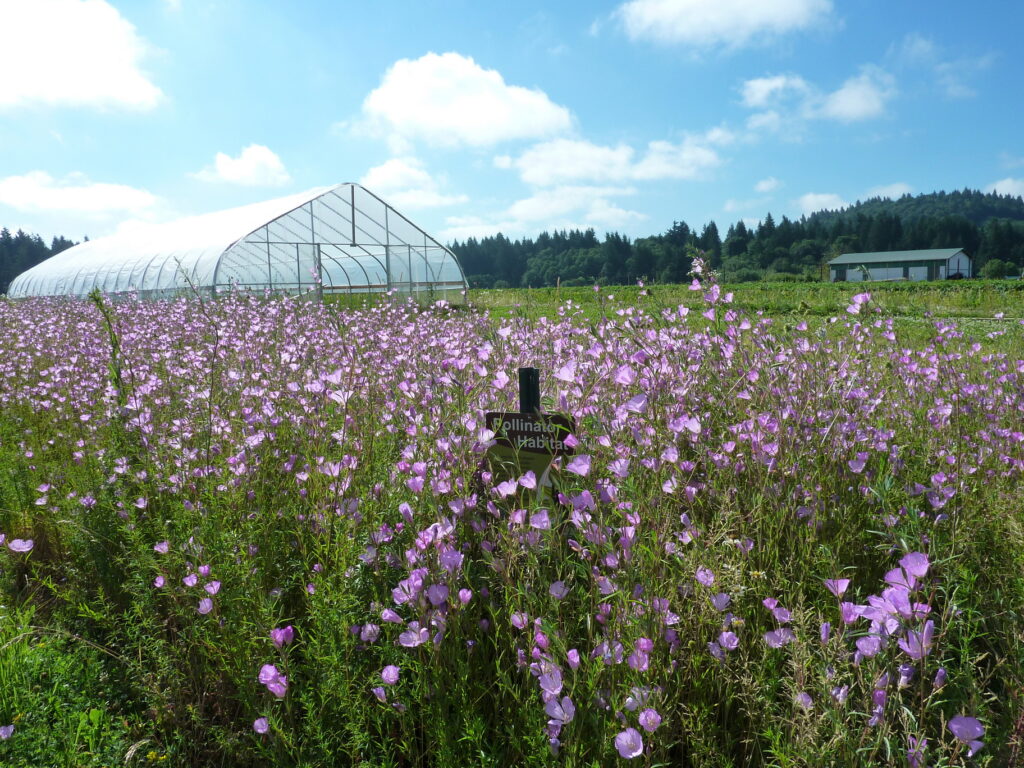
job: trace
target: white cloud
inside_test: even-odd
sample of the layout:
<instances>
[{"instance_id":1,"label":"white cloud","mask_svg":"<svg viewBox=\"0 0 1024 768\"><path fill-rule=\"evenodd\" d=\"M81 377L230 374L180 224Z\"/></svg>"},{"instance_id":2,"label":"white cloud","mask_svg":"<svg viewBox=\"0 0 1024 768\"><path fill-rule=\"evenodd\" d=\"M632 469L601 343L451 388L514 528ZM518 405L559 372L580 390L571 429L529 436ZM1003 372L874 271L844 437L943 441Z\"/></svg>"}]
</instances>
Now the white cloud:
<instances>
[{"instance_id":1,"label":"white cloud","mask_svg":"<svg viewBox=\"0 0 1024 768\"><path fill-rule=\"evenodd\" d=\"M403 147L413 140L421 140L436 146L489 146L506 140L540 138L561 134L572 128L572 116L568 109L555 103L541 90L507 84L499 72L482 68L472 58L450 52L442 54L429 53L416 60L400 59L387 70L380 85L367 96L362 106L363 119L355 127L393 139L393 146Z\"/></svg>"},{"instance_id":2,"label":"white cloud","mask_svg":"<svg viewBox=\"0 0 1024 768\"><path fill-rule=\"evenodd\" d=\"M994 182L987 187L985 191L992 192L997 192L1004 195L1020 196L1024 197L1024 179L1009 177Z\"/></svg>"},{"instance_id":3,"label":"white cloud","mask_svg":"<svg viewBox=\"0 0 1024 768\"><path fill-rule=\"evenodd\" d=\"M995 60L993 53L977 57L963 57L952 61L940 62L934 66L938 84L946 96L951 99L961 99L974 97L977 93L967 82L989 68Z\"/></svg>"},{"instance_id":4,"label":"white cloud","mask_svg":"<svg viewBox=\"0 0 1024 768\"><path fill-rule=\"evenodd\" d=\"M664 44L680 44L700 48L719 46L734 48L771 39L787 33L807 29L825 20L832 12L832 0L630 0L619 7L616 13L632 40L648 40Z\"/></svg>"},{"instance_id":5,"label":"white cloud","mask_svg":"<svg viewBox=\"0 0 1024 768\"><path fill-rule=\"evenodd\" d=\"M1020 156L1017 156L1007 152L1002 152L1000 155L1000 162L1003 167L1008 168L1014 168L1024 166L1024 157Z\"/></svg>"},{"instance_id":6,"label":"white cloud","mask_svg":"<svg viewBox=\"0 0 1024 768\"><path fill-rule=\"evenodd\" d=\"M877 66L864 65L858 75L849 78L833 92L824 92L798 75L788 74L768 76L747 80L741 86L741 102L746 107L759 110L747 117L747 129L754 132L769 132L783 134L792 139L798 139L804 123L809 120L822 119L849 123L881 116L896 92L895 81L891 75Z\"/></svg>"},{"instance_id":7,"label":"white cloud","mask_svg":"<svg viewBox=\"0 0 1024 768\"><path fill-rule=\"evenodd\" d=\"M877 117L884 114L886 103L895 93L894 80L891 75L876 67L864 67L859 75L849 78L840 88L826 96L820 110L821 116L843 122L854 122Z\"/></svg>"},{"instance_id":8,"label":"white cloud","mask_svg":"<svg viewBox=\"0 0 1024 768\"><path fill-rule=\"evenodd\" d=\"M720 143L727 142L730 135L717 130L713 133L700 137L688 137L681 142L653 141L649 143L644 154L637 159L635 149L625 144L610 146L595 144L584 140L558 139L533 145L515 159L500 155L493 160L497 168L517 168L523 181L531 185L544 187L572 182L614 182L668 179L694 179L721 163L716 151L706 144L707 139Z\"/></svg>"},{"instance_id":9,"label":"white cloud","mask_svg":"<svg viewBox=\"0 0 1024 768\"><path fill-rule=\"evenodd\" d=\"M390 158L384 163L370 169L361 179L360 183L389 202L401 208L413 209L446 206L466 202L469 198L464 195L446 195L441 192L438 183L424 167L421 161L413 157Z\"/></svg>"},{"instance_id":10,"label":"white cloud","mask_svg":"<svg viewBox=\"0 0 1024 768\"><path fill-rule=\"evenodd\" d=\"M72 174L58 181L44 171L32 171L27 174L0 179L0 203L25 212L58 212L94 216L123 213L140 214L152 208L158 202L156 197L145 190L119 184L92 182L80 174Z\"/></svg>"},{"instance_id":11,"label":"white cloud","mask_svg":"<svg viewBox=\"0 0 1024 768\"><path fill-rule=\"evenodd\" d=\"M771 198L737 199L731 198L726 200L723 209L726 212L747 211L767 204Z\"/></svg>"},{"instance_id":12,"label":"white cloud","mask_svg":"<svg viewBox=\"0 0 1024 768\"><path fill-rule=\"evenodd\" d=\"M446 239L461 239L491 235L500 232L512 236L544 230L584 228L591 227L602 230L617 228L646 219L646 215L618 206L611 198L635 194L636 190L631 187L575 185L566 185L539 190L529 197L517 201L506 209L491 216L453 216L446 220L447 227L439 234Z\"/></svg>"},{"instance_id":13,"label":"white cloud","mask_svg":"<svg viewBox=\"0 0 1024 768\"><path fill-rule=\"evenodd\" d=\"M288 183L291 179L281 159L265 145L251 144L241 151L238 157L232 157L224 153L217 152L212 166L203 169L191 175L195 178L208 182L223 182L246 186L278 186Z\"/></svg>"},{"instance_id":14,"label":"white cloud","mask_svg":"<svg viewBox=\"0 0 1024 768\"><path fill-rule=\"evenodd\" d=\"M104 0L3 0L0 4L0 28L6 32L0 50L0 109L35 104L66 106L112 107L145 110L155 107L164 95L139 68L148 46L132 25Z\"/></svg>"},{"instance_id":15,"label":"white cloud","mask_svg":"<svg viewBox=\"0 0 1024 768\"><path fill-rule=\"evenodd\" d=\"M745 81L742 87L742 104L750 108L763 108L775 101L784 93L789 92L800 94L809 92L810 88L806 81L801 77L793 75L777 75L768 77L756 78Z\"/></svg>"},{"instance_id":16,"label":"white cloud","mask_svg":"<svg viewBox=\"0 0 1024 768\"><path fill-rule=\"evenodd\" d=\"M779 187L781 183L777 178L771 176L757 182L754 186L755 191L761 193L765 193L773 191Z\"/></svg>"},{"instance_id":17,"label":"white cloud","mask_svg":"<svg viewBox=\"0 0 1024 768\"><path fill-rule=\"evenodd\" d=\"M891 184L874 187L868 191L868 197L875 197L888 198L892 200L896 200L906 194L910 194L913 191L911 186L903 182L897 182Z\"/></svg>"},{"instance_id":18,"label":"white cloud","mask_svg":"<svg viewBox=\"0 0 1024 768\"><path fill-rule=\"evenodd\" d=\"M780 131L783 124L783 119L779 112L774 110L755 113L749 116L746 122L746 127L751 131L756 133L763 132L768 132L775 133Z\"/></svg>"},{"instance_id":19,"label":"white cloud","mask_svg":"<svg viewBox=\"0 0 1024 768\"><path fill-rule=\"evenodd\" d=\"M797 203L803 214L808 215L821 210L833 210L845 207L849 205L842 197L834 193L807 193L799 198Z\"/></svg>"},{"instance_id":20,"label":"white cloud","mask_svg":"<svg viewBox=\"0 0 1024 768\"><path fill-rule=\"evenodd\" d=\"M898 47L894 50L890 47L890 54L895 53L900 60L910 64L931 64L937 55L937 48L933 40L924 37L918 33L914 32L906 35Z\"/></svg>"},{"instance_id":21,"label":"white cloud","mask_svg":"<svg viewBox=\"0 0 1024 768\"><path fill-rule=\"evenodd\" d=\"M951 56L949 51L942 48L933 41L915 32L908 34L898 46L890 47L889 56L900 64L910 67L917 67L930 70L940 91L949 99L961 99L970 98L977 95L969 83L984 71L990 68L996 59L995 54L990 53L974 56Z\"/></svg>"}]
</instances>

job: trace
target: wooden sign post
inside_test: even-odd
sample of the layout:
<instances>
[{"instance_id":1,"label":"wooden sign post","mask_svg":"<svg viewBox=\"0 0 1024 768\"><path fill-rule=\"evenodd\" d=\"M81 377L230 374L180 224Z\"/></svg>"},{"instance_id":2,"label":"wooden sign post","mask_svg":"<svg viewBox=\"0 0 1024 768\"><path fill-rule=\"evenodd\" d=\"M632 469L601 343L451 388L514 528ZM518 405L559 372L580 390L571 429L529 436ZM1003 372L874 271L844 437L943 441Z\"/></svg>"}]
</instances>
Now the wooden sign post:
<instances>
[{"instance_id":1,"label":"wooden sign post","mask_svg":"<svg viewBox=\"0 0 1024 768\"><path fill-rule=\"evenodd\" d=\"M520 412L488 412L485 416L486 428L494 433L495 444L488 450L488 459L493 473L504 478L518 478L531 469L537 478L537 490L540 495L541 487L551 487L548 471L555 456L573 455L574 450L565 444L565 438L575 430L575 425L571 419L563 415L541 413L540 409L539 370L535 368L519 368L520 396Z\"/></svg>"}]
</instances>

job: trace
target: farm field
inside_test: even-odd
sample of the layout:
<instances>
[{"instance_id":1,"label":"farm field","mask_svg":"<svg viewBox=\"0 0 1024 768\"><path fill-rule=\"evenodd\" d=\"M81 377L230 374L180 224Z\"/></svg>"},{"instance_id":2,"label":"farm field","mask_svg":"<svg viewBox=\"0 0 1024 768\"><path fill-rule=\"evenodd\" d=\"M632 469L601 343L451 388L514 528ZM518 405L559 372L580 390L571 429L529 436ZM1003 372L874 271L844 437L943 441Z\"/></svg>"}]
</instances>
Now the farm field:
<instances>
[{"instance_id":1,"label":"farm field","mask_svg":"<svg viewBox=\"0 0 1024 768\"><path fill-rule=\"evenodd\" d=\"M998 766L1014 764L1024 746L1024 492L1024 293L1018 283L719 286L709 279L698 285L471 292L469 308L395 303L356 308L289 298L109 302L35 299L0 304L0 765L477 766ZM551 491L538 493L538 478L480 471L490 441L483 414L517 409L516 368L539 367L544 408L575 419L574 454L557 461Z\"/></svg>"},{"instance_id":2,"label":"farm field","mask_svg":"<svg viewBox=\"0 0 1024 768\"><path fill-rule=\"evenodd\" d=\"M850 295L862 290L871 292L874 302L889 315L906 318L942 317L990 319L1001 312L1005 317L1024 318L1024 281L1008 280L967 280L963 281L858 283L802 282L755 282L723 285L722 290L733 293L735 309L772 316L830 316L841 311ZM702 303L701 293L690 290L688 285L653 285L641 286L578 287L470 290L470 301L499 314L549 312L566 301L572 301L595 316L616 299L625 304L635 303L644 296L651 302L697 307Z\"/></svg>"}]
</instances>

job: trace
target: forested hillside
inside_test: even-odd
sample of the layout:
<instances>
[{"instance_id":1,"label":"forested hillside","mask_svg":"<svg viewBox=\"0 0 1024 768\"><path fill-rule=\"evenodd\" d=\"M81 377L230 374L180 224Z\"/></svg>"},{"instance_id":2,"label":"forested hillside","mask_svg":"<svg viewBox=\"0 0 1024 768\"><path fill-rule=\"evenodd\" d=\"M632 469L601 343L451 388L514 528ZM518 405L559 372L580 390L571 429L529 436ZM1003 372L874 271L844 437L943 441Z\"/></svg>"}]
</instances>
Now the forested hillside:
<instances>
[{"instance_id":1,"label":"forested hillside","mask_svg":"<svg viewBox=\"0 0 1024 768\"><path fill-rule=\"evenodd\" d=\"M641 279L674 283L686 278L694 251L705 251L726 282L739 282L763 279L820 279L823 263L844 252L963 247L975 260L975 268L986 276L999 277L1019 273L1024 265L1024 199L1017 197L967 190L960 192L905 196L895 201L876 198L839 211L820 212L794 221L784 217L778 221L769 213L753 229L741 221L731 225L723 235L713 221L696 230L681 220L662 234L632 240L612 232L600 241L593 230L546 233L514 241L499 235L452 244L474 287L533 286L600 282L617 285Z\"/></svg>"},{"instance_id":2,"label":"forested hillside","mask_svg":"<svg viewBox=\"0 0 1024 768\"><path fill-rule=\"evenodd\" d=\"M567 285L632 283L639 279L661 282L679 282L687 279L693 254L703 250L728 283L766 279L820 279L826 261L845 252L962 247L975 259L976 272L993 278L1019 274L1024 267L1024 198L965 190L903 197L897 200L874 198L838 211L821 211L794 221L784 216L778 221L769 213L753 228L741 221L729 226L723 235L714 220L697 229L680 220L663 233L632 240L613 231L600 240L593 230L544 232L536 237L511 240L501 234L452 244L473 287L501 287ZM56 236L48 247L40 236L0 229L0 293L4 293L14 276L75 243Z\"/></svg>"},{"instance_id":3,"label":"forested hillside","mask_svg":"<svg viewBox=\"0 0 1024 768\"><path fill-rule=\"evenodd\" d=\"M9 284L18 274L51 256L76 244L63 237L53 237L49 248L38 235L29 235L20 230L13 236L7 228L1 228L0 233L0 294L6 293Z\"/></svg>"}]
</instances>

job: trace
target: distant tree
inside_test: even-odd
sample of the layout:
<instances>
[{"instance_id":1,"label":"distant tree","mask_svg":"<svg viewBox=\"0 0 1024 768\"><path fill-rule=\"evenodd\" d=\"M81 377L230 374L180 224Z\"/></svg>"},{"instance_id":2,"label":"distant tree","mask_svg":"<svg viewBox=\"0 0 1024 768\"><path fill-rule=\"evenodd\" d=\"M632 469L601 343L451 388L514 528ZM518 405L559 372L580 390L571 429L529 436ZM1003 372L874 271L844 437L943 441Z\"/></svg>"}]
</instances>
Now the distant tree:
<instances>
[{"instance_id":1,"label":"distant tree","mask_svg":"<svg viewBox=\"0 0 1024 768\"><path fill-rule=\"evenodd\" d=\"M987 279L1002 279L1012 275L1016 275L1020 273L1020 269L1011 263L995 258L988 261L981 267L980 276Z\"/></svg>"}]
</instances>

